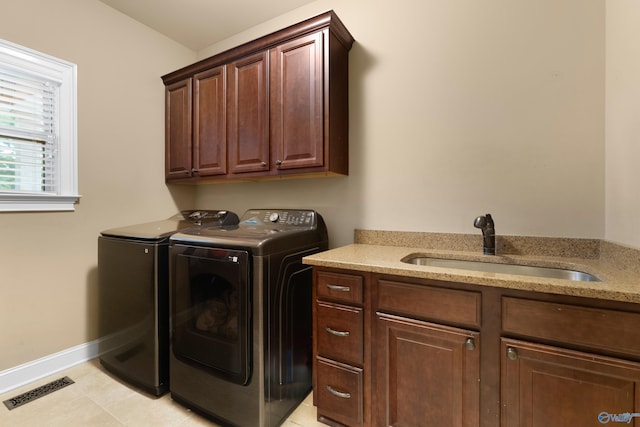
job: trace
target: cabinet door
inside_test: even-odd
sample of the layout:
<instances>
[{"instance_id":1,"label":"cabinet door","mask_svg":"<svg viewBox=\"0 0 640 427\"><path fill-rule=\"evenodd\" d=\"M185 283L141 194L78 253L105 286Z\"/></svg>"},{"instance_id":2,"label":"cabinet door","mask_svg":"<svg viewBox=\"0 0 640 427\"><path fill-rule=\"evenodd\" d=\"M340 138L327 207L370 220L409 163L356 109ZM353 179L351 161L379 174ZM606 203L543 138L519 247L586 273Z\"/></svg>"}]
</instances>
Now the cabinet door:
<instances>
[{"instance_id":1,"label":"cabinet door","mask_svg":"<svg viewBox=\"0 0 640 427\"><path fill-rule=\"evenodd\" d=\"M378 313L376 320L376 378L374 392L378 426L477 426L479 422L479 394L480 350L479 333L396 316Z\"/></svg>"},{"instance_id":2,"label":"cabinet door","mask_svg":"<svg viewBox=\"0 0 640 427\"><path fill-rule=\"evenodd\" d=\"M205 176L221 174L226 174L227 170L226 113L226 89L225 66L221 66L194 75L194 122L193 151L194 175Z\"/></svg>"},{"instance_id":3,"label":"cabinet door","mask_svg":"<svg viewBox=\"0 0 640 427\"><path fill-rule=\"evenodd\" d=\"M186 178L191 176L192 160L192 79L188 78L166 87L165 94L165 175L166 179Z\"/></svg>"},{"instance_id":4,"label":"cabinet door","mask_svg":"<svg viewBox=\"0 0 640 427\"><path fill-rule=\"evenodd\" d=\"M269 130L268 85L268 56L266 52L262 52L227 65L227 73L228 83L227 98L229 166L231 174L269 171Z\"/></svg>"},{"instance_id":5,"label":"cabinet door","mask_svg":"<svg viewBox=\"0 0 640 427\"><path fill-rule=\"evenodd\" d=\"M271 50L271 141L276 167L280 170L317 167L324 167L323 129L324 123L323 98L324 82L323 49L324 31L290 41Z\"/></svg>"},{"instance_id":6,"label":"cabinet door","mask_svg":"<svg viewBox=\"0 0 640 427\"><path fill-rule=\"evenodd\" d=\"M617 359L542 345L507 339L503 339L501 344L502 394L502 426L507 427L599 426L609 423L616 424L623 420L625 425L640 425L635 417L640 416L640 364Z\"/></svg>"}]
</instances>

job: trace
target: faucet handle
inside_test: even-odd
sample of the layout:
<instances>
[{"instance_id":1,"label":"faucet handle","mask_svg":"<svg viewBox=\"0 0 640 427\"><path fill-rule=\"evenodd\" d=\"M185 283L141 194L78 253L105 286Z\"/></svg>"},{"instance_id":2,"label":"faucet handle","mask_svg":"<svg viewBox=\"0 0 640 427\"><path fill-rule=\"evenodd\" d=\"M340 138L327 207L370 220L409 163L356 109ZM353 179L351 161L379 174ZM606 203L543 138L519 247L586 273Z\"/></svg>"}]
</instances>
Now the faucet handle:
<instances>
[{"instance_id":1,"label":"faucet handle","mask_svg":"<svg viewBox=\"0 0 640 427\"><path fill-rule=\"evenodd\" d=\"M474 227L481 229L492 228L494 228L494 222L492 218L491 214L487 213L486 215L482 216L478 216L474 221Z\"/></svg>"},{"instance_id":2,"label":"faucet handle","mask_svg":"<svg viewBox=\"0 0 640 427\"><path fill-rule=\"evenodd\" d=\"M487 225L487 220L486 216L478 216L474 221L474 226L475 228L484 229ZM489 214L489 218L491 218L490 216Z\"/></svg>"}]
</instances>

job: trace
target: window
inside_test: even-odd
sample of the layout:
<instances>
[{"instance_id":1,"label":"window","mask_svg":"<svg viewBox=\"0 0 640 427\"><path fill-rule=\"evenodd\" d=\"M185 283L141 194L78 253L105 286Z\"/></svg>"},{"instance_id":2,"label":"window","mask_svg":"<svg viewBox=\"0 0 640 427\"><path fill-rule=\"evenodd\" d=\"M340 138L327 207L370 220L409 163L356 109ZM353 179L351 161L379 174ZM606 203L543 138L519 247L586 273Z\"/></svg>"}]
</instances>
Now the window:
<instances>
[{"instance_id":1,"label":"window","mask_svg":"<svg viewBox=\"0 0 640 427\"><path fill-rule=\"evenodd\" d=\"M76 65L0 39L0 211L71 211L79 197L77 193L77 124Z\"/></svg>"}]
</instances>

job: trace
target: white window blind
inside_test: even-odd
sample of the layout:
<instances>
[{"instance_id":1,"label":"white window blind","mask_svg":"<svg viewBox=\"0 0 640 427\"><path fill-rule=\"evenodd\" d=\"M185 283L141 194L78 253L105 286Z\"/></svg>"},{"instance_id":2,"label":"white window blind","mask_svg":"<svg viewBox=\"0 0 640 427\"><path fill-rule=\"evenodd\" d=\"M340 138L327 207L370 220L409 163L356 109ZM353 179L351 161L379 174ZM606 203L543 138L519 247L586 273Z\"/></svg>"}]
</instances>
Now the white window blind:
<instances>
[{"instance_id":1,"label":"white window blind","mask_svg":"<svg viewBox=\"0 0 640 427\"><path fill-rule=\"evenodd\" d=\"M44 193L55 194L57 173L56 148L57 129L56 122L56 98L59 85L44 78L29 75L0 66L0 190L10 192Z\"/></svg>"},{"instance_id":2,"label":"white window blind","mask_svg":"<svg viewBox=\"0 0 640 427\"><path fill-rule=\"evenodd\" d=\"M47 211L74 210L79 196L77 192L77 65L4 40L0 40L0 211Z\"/></svg>"}]
</instances>

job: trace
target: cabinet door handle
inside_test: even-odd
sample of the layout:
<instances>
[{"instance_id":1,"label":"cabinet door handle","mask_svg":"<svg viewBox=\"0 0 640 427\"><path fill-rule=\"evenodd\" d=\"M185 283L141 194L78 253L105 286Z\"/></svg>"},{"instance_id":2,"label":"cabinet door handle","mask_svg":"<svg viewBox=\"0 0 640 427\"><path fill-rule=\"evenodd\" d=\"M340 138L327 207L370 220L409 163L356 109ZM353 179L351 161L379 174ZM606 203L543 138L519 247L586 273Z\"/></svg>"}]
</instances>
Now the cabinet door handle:
<instances>
[{"instance_id":1,"label":"cabinet door handle","mask_svg":"<svg viewBox=\"0 0 640 427\"><path fill-rule=\"evenodd\" d=\"M514 361L518 359L518 355L516 349L509 347L506 352L507 356L508 359Z\"/></svg>"},{"instance_id":2,"label":"cabinet door handle","mask_svg":"<svg viewBox=\"0 0 640 427\"><path fill-rule=\"evenodd\" d=\"M328 284L326 286L328 289L343 292L350 292L350 290L351 290L349 286L344 286Z\"/></svg>"},{"instance_id":3,"label":"cabinet door handle","mask_svg":"<svg viewBox=\"0 0 640 427\"><path fill-rule=\"evenodd\" d=\"M342 337L346 337L350 335L350 332L348 331L340 331L334 330L328 327L326 327L325 330L329 333L336 336Z\"/></svg>"},{"instance_id":4,"label":"cabinet door handle","mask_svg":"<svg viewBox=\"0 0 640 427\"><path fill-rule=\"evenodd\" d=\"M278 169L281 166L282 162L281 160L276 160L275 164Z\"/></svg>"},{"instance_id":5,"label":"cabinet door handle","mask_svg":"<svg viewBox=\"0 0 640 427\"><path fill-rule=\"evenodd\" d=\"M334 389L330 386L326 386L326 388L329 392L335 396L342 398L348 399L351 398L351 394L350 393L340 392Z\"/></svg>"},{"instance_id":6,"label":"cabinet door handle","mask_svg":"<svg viewBox=\"0 0 640 427\"><path fill-rule=\"evenodd\" d=\"M471 351L475 349L475 342L473 338L467 338L464 345L467 350Z\"/></svg>"},{"instance_id":7,"label":"cabinet door handle","mask_svg":"<svg viewBox=\"0 0 640 427\"><path fill-rule=\"evenodd\" d=\"M198 169L194 168L192 168L191 172L194 173L198 173Z\"/></svg>"}]
</instances>

